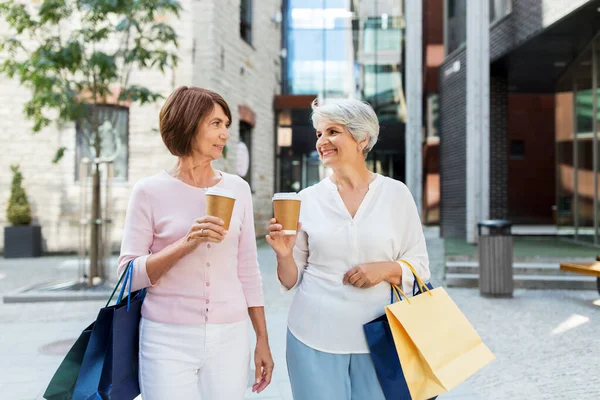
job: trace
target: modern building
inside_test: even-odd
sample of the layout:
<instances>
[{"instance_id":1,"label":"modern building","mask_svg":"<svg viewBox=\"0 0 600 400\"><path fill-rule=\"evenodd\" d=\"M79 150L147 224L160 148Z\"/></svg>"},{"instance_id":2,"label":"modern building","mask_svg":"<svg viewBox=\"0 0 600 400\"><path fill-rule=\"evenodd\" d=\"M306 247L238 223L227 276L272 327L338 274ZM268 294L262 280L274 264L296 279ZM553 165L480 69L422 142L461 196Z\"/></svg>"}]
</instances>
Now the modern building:
<instances>
[{"instance_id":1,"label":"modern building","mask_svg":"<svg viewBox=\"0 0 600 400\"><path fill-rule=\"evenodd\" d=\"M201 86L219 92L229 102L233 114L227 158L217 166L231 173L237 173L249 181L254 194L256 230L259 235L265 233L271 213L271 199L274 187L274 97L280 93L281 71L281 0L239 0L224 2L216 0L197 1L181 0L183 8L180 19L166 21L174 26L179 36L179 66L163 75L159 72L134 72L131 79L167 96L177 87L183 85ZM90 154L81 135L81 126L74 124L61 127L52 126L35 135L31 133L31 123L24 118L22 109L30 94L16 81L0 77L0 140L3 150L0 167L0 225L6 225L4 210L8 201L11 177L10 164L20 164L24 179L24 185L31 203L35 222L41 224L46 252L77 251L82 206L78 166L81 158ZM130 190L138 180L174 165L175 160L165 148L158 132L158 116L162 101L149 106L126 108L108 104L101 109L102 115L117 122L103 125L107 151L115 156L115 179L110 189L112 250L118 250ZM51 163L58 147L66 147L64 158L57 166ZM3 233L0 228L0 248Z\"/></svg>"},{"instance_id":2,"label":"modern building","mask_svg":"<svg viewBox=\"0 0 600 400\"><path fill-rule=\"evenodd\" d=\"M598 157L598 93L600 2L596 0L489 0L489 52L483 65L489 65L489 86L477 90L489 90L489 129L478 133L490 147L477 154L467 150L474 137L466 134L472 121L467 120L467 93L468 79L475 79L481 64L467 62L469 46L476 46L478 37L469 37L467 27L477 23L466 15L474 10L469 0L445 0L445 59L439 73L439 107L441 198L441 231L443 236L466 238L473 242L476 221L472 221L472 207L482 198L490 199L481 214L490 218L507 218L517 224L556 226L557 232L577 240L596 244L600 242L599 231L598 176L600 165ZM469 182L480 178L484 183L481 190L473 191ZM489 165L489 174L478 176L478 169L472 167Z\"/></svg>"},{"instance_id":3,"label":"modern building","mask_svg":"<svg viewBox=\"0 0 600 400\"><path fill-rule=\"evenodd\" d=\"M439 224L440 206L439 139L439 69L444 59L445 52L444 47L444 0L423 0L423 33L422 37L423 55L423 114L423 174L422 222L426 224Z\"/></svg>"},{"instance_id":4,"label":"modern building","mask_svg":"<svg viewBox=\"0 0 600 400\"><path fill-rule=\"evenodd\" d=\"M310 103L316 98L357 98L369 102L378 114L381 126L380 140L368 157L368 164L371 170L401 180L405 179L404 138L406 115L406 101L404 97L404 78L403 69L405 24L402 0L283 0L283 37L282 94L275 99L277 139L277 169L276 190L287 191L298 191L321 180L326 174L321 165L315 150L316 137L310 119Z\"/></svg>"}]
</instances>

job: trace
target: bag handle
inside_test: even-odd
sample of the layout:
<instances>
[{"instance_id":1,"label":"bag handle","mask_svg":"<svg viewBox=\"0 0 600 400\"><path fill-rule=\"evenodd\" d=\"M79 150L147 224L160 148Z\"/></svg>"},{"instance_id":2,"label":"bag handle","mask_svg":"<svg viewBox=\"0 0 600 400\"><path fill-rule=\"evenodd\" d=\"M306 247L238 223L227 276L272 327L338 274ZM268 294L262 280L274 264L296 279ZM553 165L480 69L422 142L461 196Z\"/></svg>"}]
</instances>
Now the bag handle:
<instances>
[{"instance_id":1,"label":"bag handle","mask_svg":"<svg viewBox=\"0 0 600 400\"><path fill-rule=\"evenodd\" d=\"M415 277L420 287L421 293L425 293L425 288L429 295L432 295L431 291L418 275L415 269L409 261L402 259L397 262L401 262L408 266L411 271Z\"/></svg>"},{"instance_id":2,"label":"bag handle","mask_svg":"<svg viewBox=\"0 0 600 400\"><path fill-rule=\"evenodd\" d=\"M400 295L405 298L405 299L410 305L410 301L408 297L402 290L398 285L392 284L391 286L394 294L398 300L398 301L402 301Z\"/></svg>"},{"instance_id":3,"label":"bag handle","mask_svg":"<svg viewBox=\"0 0 600 400\"><path fill-rule=\"evenodd\" d=\"M131 299L131 293L133 281L133 260L128 264L127 271L127 275L125 276L125 280L121 289L119 296L117 300L117 304L120 304L123 298L124 290L128 283L129 284L128 289L127 302L127 306L126 311L129 311Z\"/></svg>"},{"instance_id":4,"label":"bag handle","mask_svg":"<svg viewBox=\"0 0 600 400\"><path fill-rule=\"evenodd\" d=\"M108 307L111 302L118 287L123 282L120 292L117 299L117 305L121 301L123 296L125 287L129 281L130 282L128 293L129 294L128 299L128 310L130 302L129 299L131 293L132 279L132 273L134 260L131 260L128 265L126 269L122 273L120 278L113 290L105 306Z\"/></svg>"}]
</instances>

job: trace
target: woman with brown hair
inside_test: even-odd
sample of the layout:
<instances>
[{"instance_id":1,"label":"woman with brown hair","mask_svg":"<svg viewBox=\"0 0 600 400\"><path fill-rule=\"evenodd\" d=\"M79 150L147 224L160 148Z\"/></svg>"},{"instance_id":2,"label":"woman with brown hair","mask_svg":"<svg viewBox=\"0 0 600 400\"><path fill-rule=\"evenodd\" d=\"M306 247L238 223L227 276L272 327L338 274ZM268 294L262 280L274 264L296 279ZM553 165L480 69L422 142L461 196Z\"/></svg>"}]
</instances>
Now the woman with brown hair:
<instances>
[{"instance_id":1,"label":"woman with brown hair","mask_svg":"<svg viewBox=\"0 0 600 400\"><path fill-rule=\"evenodd\" d=\"M211 162L221 157L229 136L231 113L228 105L220 95L208 90L192 87L179 87L167 100L160 113L160 132L166 148L179 159L175 168L141 180L133 188L127 212L118 270L120 275L133 260L133 290L147 288L140 325L139 378L142 397L146 400L183 399L243 399L250 371L250 345L249 316L257 336L255 352L256 377L252 390L260 393L271 382L273 364L267 336L261 278L257 258L251 191L248 184L240 177L213 169ZM205 215L205 193L208 188L217 188L232 193L236 199L229 228L225 231L223 220Z\"/></svg>"}]
</instances>

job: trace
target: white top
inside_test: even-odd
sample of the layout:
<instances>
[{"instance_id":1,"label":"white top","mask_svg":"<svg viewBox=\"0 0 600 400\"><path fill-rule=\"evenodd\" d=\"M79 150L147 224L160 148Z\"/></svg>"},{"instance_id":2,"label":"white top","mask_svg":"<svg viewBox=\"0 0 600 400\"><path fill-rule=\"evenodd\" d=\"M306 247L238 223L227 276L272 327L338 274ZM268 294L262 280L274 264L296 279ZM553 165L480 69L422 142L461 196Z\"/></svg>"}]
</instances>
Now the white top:
<instances>
[{"instance_id":1,"label":"white top","mask_svg":"<svg viewBox=\"0 0 600 400\"><path fill-rule=\"evenodd\" d=\"M391 286L385 281L371 288L358 288L342 282L345 272L358 265L373 262L391 262L406 258L413 265L423 280L428 280L430 276L428 255L422 227L414 200L407 187L400 182L377 174L353 219L345 206L334 183L328 178L300 192L302 201L300 217L302 228L299 232L294 252L294 258L299 270L297 289L290 309L288 326L292 334L305 345L320 351L339 354L369 353L363 329L364 324L384 314L384 307L390 303ZM402 264L403 275L402 286L405 293L412 295L414 278L409 268Z\"/></svg>"}]
</instances>

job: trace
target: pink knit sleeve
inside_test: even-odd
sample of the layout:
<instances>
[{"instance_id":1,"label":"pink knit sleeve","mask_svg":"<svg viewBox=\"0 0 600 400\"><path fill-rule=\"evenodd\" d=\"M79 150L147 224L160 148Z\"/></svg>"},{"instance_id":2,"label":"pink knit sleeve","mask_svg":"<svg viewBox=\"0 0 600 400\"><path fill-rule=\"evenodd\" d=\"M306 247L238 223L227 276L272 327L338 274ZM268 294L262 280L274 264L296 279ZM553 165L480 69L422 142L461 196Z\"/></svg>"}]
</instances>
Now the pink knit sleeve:
<instances>
[{"instance_id":1,"label":"pink knit sleeve","mask_svg":"<svg viewBox=\"0 0 600 400\"><path fill-rule=\"evenodd\" d=\"M151 210L151 206L145 193L142 184L138 183L134 187L131 194L128 206L124 228L120 254L117 272L119 277L123 272L131 260L134 260L132 292L133 291L152 286L146 270L146 261L150 254L150 250L153 240L153 220Z\"/></svg>"},{"instance_id":2,"label":"pink knit sleeve","mask_svg":"<svg viewBox=\"0 0 600 400\"><path fill-rule=\"evenodd\" d=\"M238 247L238 276L242 285L248 307L255 307L264 306L264 301L262 287L262 280L258 262L252 200L250 188L245 182L243 197L239 200L243 200L244 213Z\"/></svg>"}]
</instances>

